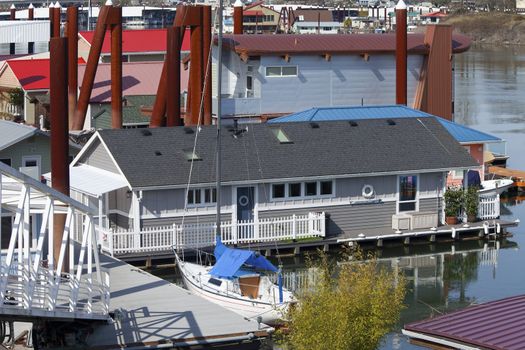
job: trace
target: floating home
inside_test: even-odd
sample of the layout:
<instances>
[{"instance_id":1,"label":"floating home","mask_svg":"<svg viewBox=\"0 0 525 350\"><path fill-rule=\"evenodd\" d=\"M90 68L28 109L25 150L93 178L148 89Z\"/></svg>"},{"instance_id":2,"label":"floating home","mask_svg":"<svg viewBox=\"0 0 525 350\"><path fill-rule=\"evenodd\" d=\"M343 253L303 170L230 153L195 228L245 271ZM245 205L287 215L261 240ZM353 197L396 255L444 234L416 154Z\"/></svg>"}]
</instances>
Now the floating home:
<instances>
[{"instance_id":1,"label":"floating home","mask_svg":"<svg viewBox=\"0 0 525 350\"><path fill-rule=\"evenodd\" d=\"M308 123L255 124L226 128L222 137L223 152L222 219L230 235L257 237L265 232L265 225L271 225L272 232L259 240L277 240L294 231L306 230L305 236L317 230L320 237L357 237L363 229L381 228L386 233L393 233L393 216L406 212L419 217L422 227L434 227L444 220L442 199L447 173L476 169L480 166L434 117L422 118L400 118ZM144 129L99 130L71 163L71 196L98 209L102 229L132 234L180 225L212 225L215 221L215 144L216 130L214 126L205 126L200 129L187 127ZM196 136L199 141L193 150ZM295 224L288 224L293 217Z\"/></svg>"}]
</instances>

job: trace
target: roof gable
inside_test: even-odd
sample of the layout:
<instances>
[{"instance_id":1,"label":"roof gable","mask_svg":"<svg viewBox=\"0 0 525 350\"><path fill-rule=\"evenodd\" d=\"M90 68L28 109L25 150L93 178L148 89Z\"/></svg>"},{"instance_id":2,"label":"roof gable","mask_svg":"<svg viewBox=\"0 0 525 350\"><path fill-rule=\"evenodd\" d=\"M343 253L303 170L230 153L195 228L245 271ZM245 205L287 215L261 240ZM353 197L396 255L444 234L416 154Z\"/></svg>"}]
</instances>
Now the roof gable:
<instances>
[{"instance_id":1,"label":"roof gable","mask_svg":"<svg viewBox=\"0 0 525 350\"><path fill-rule=\"evenodd\" d=\"M9 121L0 120L0 151L5 149L21 141L34 135L40 131L33 127Z\"/></svg>"},{"instance_id":2,"label":"roof gable","mask_svg":"<svg viewBox=\"0 0 525 350\"><path fill-rule=\"evenodd\" d=\"M456 168L476 167L477 163L469 155L434 118L397 118L392 126L384 119L364 120L355 127L344 121L319 123L319 128L312 128L310 123L259 124L246 126L247 130L236 137L226 129L222 132L223 162L223 182L273 181L295 178L356 176L405 172L441 171ZM174 128L102 130L98 133L132 187L141 188L156 186L183 186L188 182L191 164L185 156L185 150L193 150L195 128L172 127ZM204 127L200 130L196 151L201 160L193 163L191 183L213 183L215 179L215 126ZM276 127L281 128L290 139L292 143L280 143L273 131Z\"/></svg>"}]
</instances>

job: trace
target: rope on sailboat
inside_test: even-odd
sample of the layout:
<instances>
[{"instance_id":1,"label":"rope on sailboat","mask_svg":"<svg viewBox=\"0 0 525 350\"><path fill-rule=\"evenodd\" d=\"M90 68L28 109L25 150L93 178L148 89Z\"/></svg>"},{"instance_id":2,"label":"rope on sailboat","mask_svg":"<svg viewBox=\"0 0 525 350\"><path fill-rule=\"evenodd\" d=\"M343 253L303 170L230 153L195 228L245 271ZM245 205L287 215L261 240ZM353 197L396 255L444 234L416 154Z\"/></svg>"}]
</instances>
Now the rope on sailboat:
<instances>
[{"instance_id":1,"label":"rope on sailboat","mask_svg":"<svg viewBox=\"0 0 525 350\"><path fill-rule=\"evenodd\" d=\"M210 42L210 46L208 52L208 56L206 60L205 69L204 83L203 90L201 94L201 98L199 106L199 113L197 121L197 126L193 145L192 154L195 154L197 145L198 137L201 130L201 126L203 117L203 108L205 93L208 82L209 66L210 68L211 63L213 44L213 38ZM186 184L185 191L185 195L184 208L181 221L181 227L184 227L185 218L187 213L188 208L187 197L191 183L193 173L193 169L195 160L192 155L190 162L190 170L188 176L188 180ZM213 29L212 38L215 31L216 23L218 17L217 14L218 8L216 8L212 28ZM197 223L200 221L199 216L197 216ZM187 10L184 15L185 17L187 14Z\"/></svg>"}]
</instances>

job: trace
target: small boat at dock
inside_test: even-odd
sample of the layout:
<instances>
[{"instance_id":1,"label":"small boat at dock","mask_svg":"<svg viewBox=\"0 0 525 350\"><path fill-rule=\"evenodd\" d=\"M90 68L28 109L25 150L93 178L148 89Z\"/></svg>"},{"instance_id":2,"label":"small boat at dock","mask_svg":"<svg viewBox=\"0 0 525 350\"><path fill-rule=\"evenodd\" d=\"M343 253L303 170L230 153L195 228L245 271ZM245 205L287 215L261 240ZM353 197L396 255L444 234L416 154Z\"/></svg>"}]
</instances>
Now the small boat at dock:
<instances>
[{"instance_id":1,"label":"small boat at dock","mask_svg":"<svg viewBox=\"0 0 525 350\"><path fill-rule=\"evenodd\" d=\"M486 180L481 182L481 188L479 189L479 193L482 194L501 194L506 191L511 187L514 185L514 181L511 179L495 179L493 180Z\"/></svg>"}]
</instances>

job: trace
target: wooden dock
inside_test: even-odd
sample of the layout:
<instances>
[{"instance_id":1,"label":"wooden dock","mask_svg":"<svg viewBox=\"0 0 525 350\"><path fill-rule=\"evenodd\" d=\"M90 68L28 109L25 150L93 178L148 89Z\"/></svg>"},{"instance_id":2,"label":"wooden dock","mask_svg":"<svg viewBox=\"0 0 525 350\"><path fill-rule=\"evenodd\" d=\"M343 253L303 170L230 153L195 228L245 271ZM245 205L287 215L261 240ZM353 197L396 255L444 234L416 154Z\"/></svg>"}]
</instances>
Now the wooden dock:
<instances>
[{"instance_id":1,"label":"wooden dock","mask_svg":"<svg viewBox=\"0 0 525 350\"><path fill-rule=\"evenodd\" d=\"M96 325L86 343L90 349L181 347L186 346L241 343L269 335L274 329L250 320L190 293L184 289L117 259L103 255L101 265L109 270L111 281L111 299L110 310L114 310L115 322Z\"/></svg>"},{"instance_id":2,"label":"wooden dock","mask_svg":"<svg viewBox=\"0 0 525 350\"><path fill-rule=\"evenodd\" d=\"M525 171L499 167L495 166L490 166L488 169L488 173L499 177L503 177L510 178L514 180L514 185L518 190L525 191Z\"/></svg>"}]
</instances>

